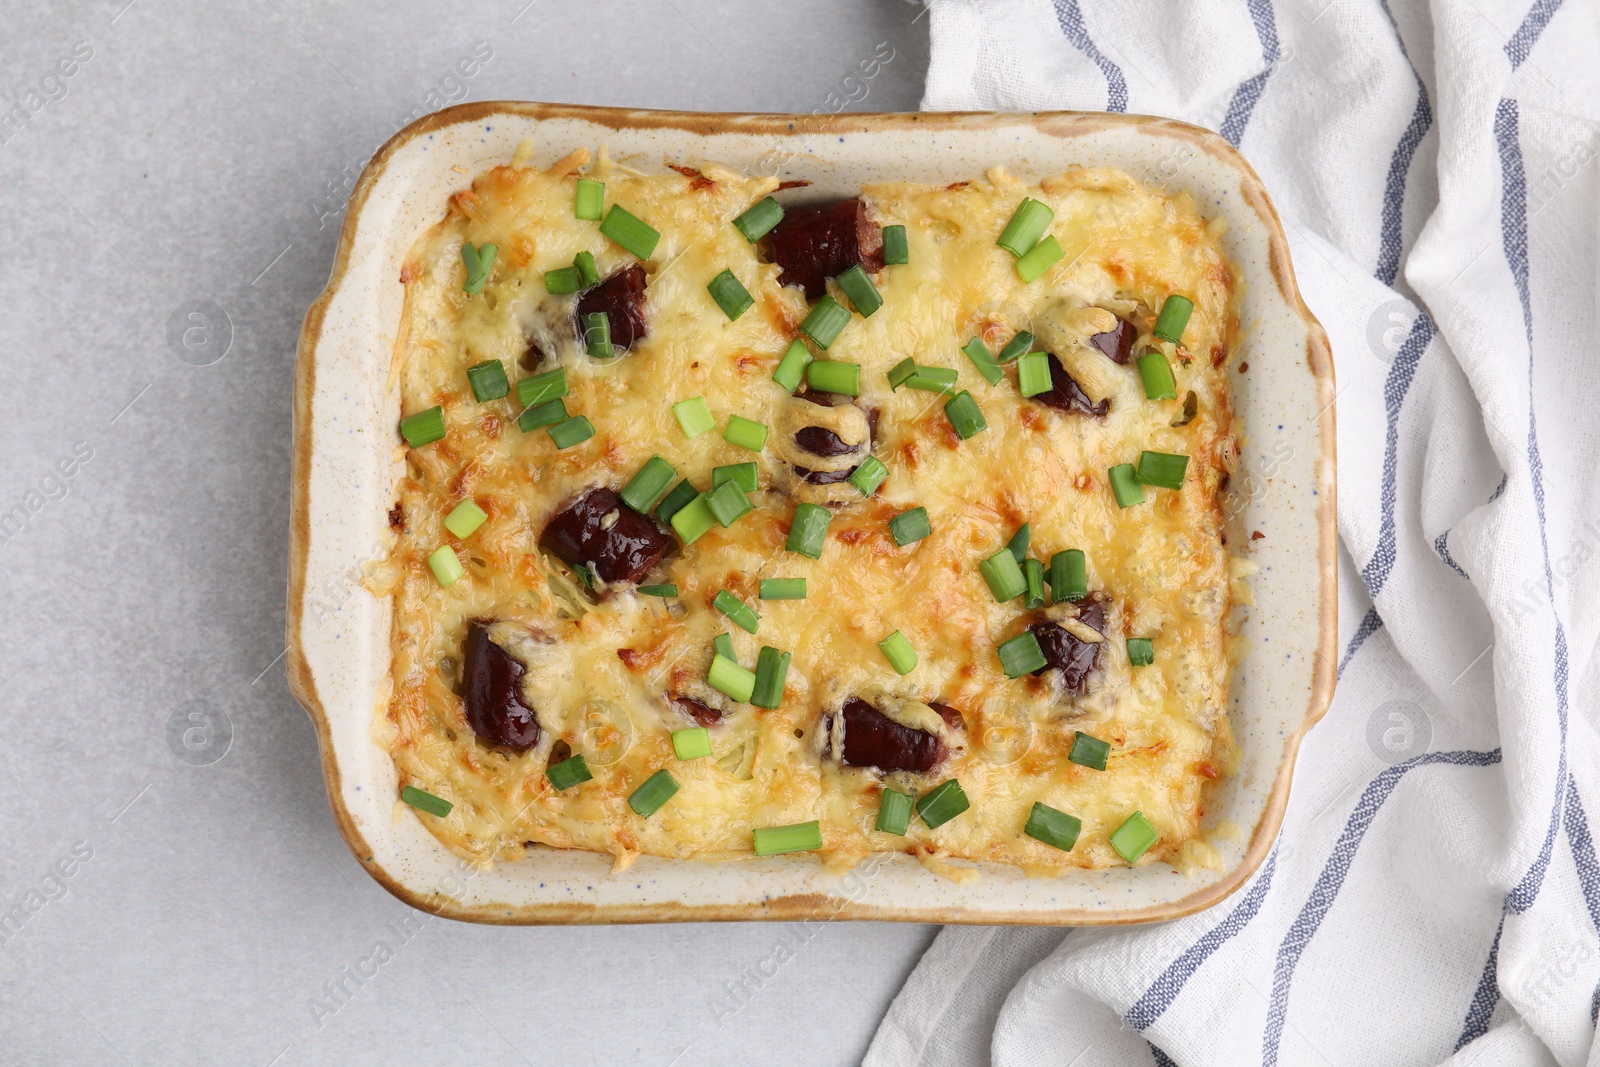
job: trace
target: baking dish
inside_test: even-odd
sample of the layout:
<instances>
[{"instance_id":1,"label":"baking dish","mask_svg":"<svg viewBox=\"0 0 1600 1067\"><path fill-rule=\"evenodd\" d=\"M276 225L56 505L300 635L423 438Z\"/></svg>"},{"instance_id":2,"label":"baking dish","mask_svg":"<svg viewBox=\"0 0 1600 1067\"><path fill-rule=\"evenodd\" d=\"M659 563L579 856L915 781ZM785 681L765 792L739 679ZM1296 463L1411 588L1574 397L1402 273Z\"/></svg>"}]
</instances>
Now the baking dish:
<instances>
[{"instance_id":1,"label":"baking dish","mask_svg":"<svg viewBox=\"0 0 1600 1067\"><path fill-rule=\"evenodd\" d=\"M1263 858L1282 818L1296 747L1332 695L1335 632L1332 365L1326 337L1297 295L1282 231L1257 177L1230 146L1211 133L1169 120L1085 113L819 116L715 115L486 102L437 112L402 131L373 158L353 192L329 285L307 314L297 362L288 631L290 685L316 724L331 807L352 851L380 883L413 906L462 919L505 923L837 918L996 923L1109 924L1167 919L1204 908L1239 886ZM869 859L848 875L828 874L810 857L723 863L643 858L623 875L610 875L606 856L541 848L526 862L468 869L395 804L395 770L370 735L372 715L388 693L390 606L360 587L361 564L386 552L386 518L400 464L394 431L400 401L390 365L402 298L400 264L418 233L436 221L447 198L485 168L508 160L526 139L542 164L578 146L604 144L614 157L643 166L710 160L808 182L817 199L850 194L865 181L957 181L998 164L1029 178L1059 172L1073 164L1117 166L1144 181L1187 188L1206 213L1227 220L1226 250L1240 273L1242 330L1231 377L1243 448L1227 501L1235 531L1262 531L1240 553L1259 569L1251 580L1257 604L1240 623L1248 654L1235 670L1229 710L1242 754L1239 770L1220 787L1206 822L1222 868L1182 873L1164 864L1029 878L1013 868L984 867L978 879L940 877L904 855Z\"/></svg>"}]
</instances>

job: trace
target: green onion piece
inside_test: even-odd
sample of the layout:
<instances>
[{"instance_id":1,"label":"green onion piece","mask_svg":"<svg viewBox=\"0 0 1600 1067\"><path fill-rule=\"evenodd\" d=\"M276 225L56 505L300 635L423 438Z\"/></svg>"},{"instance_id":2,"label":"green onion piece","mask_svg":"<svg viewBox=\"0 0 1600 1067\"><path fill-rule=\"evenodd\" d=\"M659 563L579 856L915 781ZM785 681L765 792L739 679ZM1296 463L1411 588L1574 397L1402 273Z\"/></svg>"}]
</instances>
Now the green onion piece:
<instances>
[{"instance_id":1,"label":"green onion piece","mask_svg":"<svg viewBox=\"0 0 1600 1067\"><path fill-rule=\"evenodd\" d=\"M688 479L684 479L671 489L657 506L655 511L656 519L669 524L678 511L697 497L699 492Z\"/></svg>"},{"instance_id":2,"label":"green onion piece","mask_svg":"<svg viewBox=\"0 0 1600 1067\"><path fill-rule=\"evenodd\" d=\"M592 779L593 775L581 753L547 767L546 777L553 789L562 791Z\"/></svg>"},{"instance_id":3,"label":"green onion piece","mask_svg":"<svg viewBox=\"0 0 1600 1067\"><path fill-rule=\"evenodd\" d=\"M416 787L408 785L401 790L400 800L410 806L439 818L447 817L453 807L453 803Z\"/></svg>"},{"instance_id":4,"label":"green onion piece","mask_svg":"<svg viewBox=\"0 0 1600 1067\"><path fill-rule=\"evenodd\" d=\"M410 447L419 447L441 439L445 436L445 424L442 406L436 406L402 419L400 423L400 431Z\"/></svg>"},{"instance_id":5,"label":"green onion piece","mask_svg":"<svg viewBox=\"0 0 1600 1067\"><path fill-rule=\"evenodd\" d=\"M1175 380L1169 363L1164 354L1158 351L1152 351L1138 357L1136 363L1146 397L1153 400L1177 398Z\"/></svg>"},{"instance_id":6,"label":"green onion piece","mask_svg":"<svg viewBox=\"0 0 1600 1067\"><path fill-rule=\"evenodd\" d=\"M576 266L558 268L544 273L544 283L548 292L552 295L560 295L580 292L583 287L582 275Z\"/></svg>"},{"instance_id":7,"label":"green onion piece","mask_svg":"<svg viewBox=\"0 0 1600 1067\"><path fill-rule=\"evenodd\" d=\"M467 370L468 381L475 399L481 403L507 396L510 387L503 364L497 359L492 359L474 365Z\"/></svg>"},{"instance_id":8,"label":"green onion piece","mask_svg":"<svg viewBox=\"0 0 1600 1067\"><path fill-rule=\"evenodd\" d=\"M725 528L729 527L738 519L753 510L754 506L738 483L731 480L713 488L705 497L708 507L720 525Z\"/></svg>"},{"instance_id":9,"label":"green onion piece","mask_svg":"<svg viewBox=\"0 0 1600 1067\"><path fill-rule=\"evenodd\" d=\"M1004 376L1002 368L989 351L987 346L980 337L973 337L961 350L968 359L989 384L994 385L999 383Z\"/></svg>"},{"instance_id":10,"label":"green onion piece","mask_svg":"<svg viewBox=\"0 0 1600 1067\"><path fill-rule=\"evenodd\" d=\"M648 260L656 247L660 234L647 224L618 205L613 205L607 213L599 228L602 234L641 260Z\"/></svg>"},{"instance_id":11,"label":"green onion piece","mask_svg":"<svg viewBox=\"0 0 1600 1067\"><path fill-rule=\"evenodd\" d=\"M1127 643L1127 650L1131 667L1141 667L1151 665L1155 657L1152 638L1128 638Z\"/></svg>"},{"instance_id":12,"label":"green onion piece","mask_svg":"<svg viewBox=\"0 0 1600 1067\"><path fill-rule=\"evenodd\" d=\"M820 347L825 350L830 346L850 320L849 311L839 304L830 295L824 295L817 302L800 325L800 331L810 338Z\"/></svg>"},{"instance_id":13,"label":"green onion piece","mask_svg":"<svg viewBox=\"0 0 1600 1067\"><path fill-rule=\"evenodd\" d=\"M463 288L470 292L470 287L474 279L480 279L485 275L477 248L470 242L464 242L460 249L465 271L465 280Z\"/></svg>"},{"instance_id":14,"label":"green onion piece","mask_svg":"<svg viewBox=\"0 0 1600 1067\"><path fill-rule=\"evenodd\" d=\"M754 853L758 858L787 853L819 850L823 843L818 820L789 826L753 828Z\"/></svg>"},{"instance_id":15,"label":"green onion piece","mask_svg":"<svg viewBox=\"0 0 1600 1067\"><path fill-rule=\"evenodd\" d=\"M737 702L749 702L753 696L756 678L755 674L739 665L731 659L717 653L713 657L707 676L707 681L710 686Z\"/></svg>"},{"instance_id":16,"label":"green onion piece","mask_svg":"<svg viewBox=\"0 0 1600 1067\"><path fill-rule=\"evenodd\" d=\"M657 584L653 585L643 585L636 587L636 592L641 595L665 598L675 598L679 595L678 588L675 584Z\"/></svg>"},{"instance_id":17,"label":"green onion piece","mask_svg":"<svg viewBox=\"0 0 1600 1067\"><path fill-rule=\"evenodd\" d=\"M1024 600L1024 608L1030 610L1045 606L1046 598L1044 587L1044 566L1038 559L1029 558L1023 562L1022 568L1026 584Z\"/></svg>"},{"instance_id":18,"label":"green onion piece","mask_svg":"<svg viewBox=\"0 0 1600 1067\"><path fill-rule=\"evenodd\" d=\"M552 426L548 427L546 431L558 450L565 450L593 437L596 430L585 416L577 416Z\"/></svg>"},{"instance_id":19,"label":"green onion piece","mask_svg":"<svg viewBox=\"0 0 1600 1067\"><path fill-rule=\"evenodd\" d=\"M708 292L730 321L736 320L753 305L754 301L750 293L729 269L723 269L707 286Z\"/></svg>"},{"instance_id":20,"label":"green onion piece","mask_svg":"<svg viewBox=\"0 0 1600 1067\"><path fill-rule=\"evenodd\" d=\"M669 523L677 533L685 546L691 544L717 524L716 516L711 510L707 501L708 494L702 493L676 511Z\"/></svg>"},{"instance_id":21,"label":"green onion piece","mask_svg":"<svg viewBox=\"0 0 1600 1067\"><path fill-rule=\"evenodd\" d=\"M804 502L797 505L786 542L786 549L819 560L824 546L827 529L833 515L826 507Z\"/></svg>"},{"instance_id":22,"label":"green onion piece","mask_svg":"<svg viewBox=\"0 0 1600 1067\"><path fill-rule=\"evenodd\" d=\"M755 684L749 702L756 706L773 710L780 706L792 655L770 647L763 647L759 653L755 675Z\"/></svg>"},{"instance_id":23,"label":"green onion piece","mask_svg":"<svg viewBox=\"0 0 1600 1067\"><path fill-rule=\"evenodd\" d=\"M733 219L733 224L749 243L753 244L770 231L782 220L784 213L782 206L771 196L767 196Z\"/></svg>"},{"instance_id":24,"label":"green onion piece","mask_svg":"<svg viewBox=\"0 0 1600 1067\"><path fill-rule=\"evenodd\" d=\"M882 228L882 257L885 265L899 265L908 263L908 245L906 227L902 225L890 225Z\"/></svg>"},{"instance_id":25,"label":"green onion piece","mask_svg":"<svg viewBox=\"0 0 1600 1067\"><path fill-rule=\"evenodd\" d=\"M996 600L1003 603L1023 594L1026 590L1026 581L1016 557L1006 548L979 563L979 569Z\"/></svg>"},{"instance_id":26,"label":"green onion piece","mask_svg":"<svg viewBox=\"0 0 1600 1067\"><path fill-rule=\"evenodd\" d=\"M1140 483L1174 490L1181 489L1189 460L1188 456L1149 451L1144 451L1140 454L1136 471L1136 478Z\"/></svg>"},{"instance_id":27,"label":"green onion piece","mask_svg":"<svg viewBox=\"0 0 1600 1067\"><path fill-rule=\"evenodd\" d=\"M1099 771L1106 769L1110 748L1109 743L1077 730L1074 735L1068 758L1070 762Z\"/></svg>"},{"instance_id":28,"label":"green onion piece","mask_svg":"<svg viewBox=\"0 0 1600 1067\"><path fill-rule=\"evenodd\" d=\"M1193 310L1193 303L1188 298L1175 294L1169 296L1164 300L1152 332L1155 337L1175 343L1179 343Z\"/></svg>"},{"instance_id":29,"label":"green onion piece","mask_svg":"<svg viewBox=\"0 0 1600 1067\"><path fill-rule=\"evenodd\" d=\"M583 315L582 321L586 347L589 356L595 359L607 360L615 357L616 353L612 343L608 316L603 311Z\"/></svg>"},{"instance_id":30,"label":"green onion piece","mask_svg":"<svg viewBox=\"0 0 1600 1067\"><path fill-rule=\"evenodd\" d=\"M463 501L448 514L443 521L445 528L456 537L463 540L480 528L487 518L486 514L471 498Z\"/></svg>"},{"instance_id":31,"label":"green onion piece","mask_svg":"<svg viewBox=\"0 0 1600 1067\"><path fill-rule=\"evenodd\" d=\"M624 487L620 495L623 503L641 514L647 514L664 498L676 475L675 469L658 455L652 455Z\"/></svg>"},{"instance_id":32,"label":"green onion piece","mask_svg":"<svg viewBox=\"0 0 1600 1067\"><path fill-rule=\"evenodd\" d=\"M902 547L914 543L931 535L931 526L926 508L920 506L899 513L889 520L888 529L896 544Z\"/></svg>"},{"instance_id":33,"label":"green onion piece","mask_svg":"<svg viewBox=\"0 0 1600 1067\"><path fill-rule=\"evenodd\" d=\"M519 415L518 422L519 428L524 432L530 432L535 429L552 426L567 421L569 415L563 399L557 399L528 408Z\"/></svg>"},{"instance_id":34,"label":"green onion piece","mask_svg":"<svg viewBox=\"0 0 1600 1067\"><path fill-rule=\"evenodd\" d=\"M805 599L807 594L806 579L802 578L786 578L764 579L759 582L758 597L763 600L790 600Z\"/></svg>"},{"instance_id":35,"label":"green onion piece","mask_svg":"<svg viewBox=\"0 0 1600 1067\"><path fill-rule=\"evenodd\" d=\"M673 413L686 437L691 439L714 428L715 422L703 398L698 396L676 403L672 408Z\"/></svg>"},{"instance_id":36,"label":"green onion piece","mask_svg":"<svg viewBox=\"0 0 1600 1067\"><path fill-rule=\"evenodd\" d=\"M852 472L848 480L866 496L871 496L888 476L888 469L878 458L868 455Z\"/></svg>"},{"instance_id":37,"label":"green onion piece","mask_svg":"<svg viewBox=\"0 0 1600 1067\"><path fill-rule=\"evenodd\" d=\"M749 633L757 633L761 617L738 597L724 589L719 591L713 599L713 606L735 624Z\"/></svg>"},{"instance_id":38,"label":"green onion piece","mask_svg":"<svg viewBox=\"0 0 1600 1067\"><path fill-rule=\"evenodd\" d=\"M497 246L491 243L484 243L469 255L469 251L472 247L469 243L463 245L462 253L467 272L466 279L463 288L469 295L476 295L481 291L494 264L497 253Z\"/></svg>"},{"instance_id":39,"label":"green onion piece","mask_svg":"<svg viewBox=\"0 0 1600 1067\"><path fill-rule=\"evenodd\" d=\"M1136 811L1110 836L1110 843L1114 850L1127 862L1132 864L1159 840L1159 834L1142 812Z\"/></svg>"},{"instance_id":40,"label":"green onion piece","mask_svg":"<svg viewBox=\"0 0 1600 1067\"><path fill-rule=\"evenodd\" d=\"M548 402L568 395L568 388L564 368L558 368L551 371L545 372L520 379L516 386L518 405L524 408Z\"/></svg>"},{"instance_id":41,"label":"green onion piece","mask_svg":"<svg viewBox=\"0 0 1600 1067\"><path fill-rule=\"evenodd\" d=\"M833 279L850 301L856 311L864 317L869 317L883 305L882 297L861 265L856 264Z\"/></svg>"},{"instance_id":42,"label":"green onion piece","mask_svg":"<svg viewBox=\"0 0 1600 1067\"><path fill-rule=\"evenodd\" d=\"M573 266L579 273L582 285L586 289L599 284L601 280L593 253L586 250L578 253L575 258Z\"/></svg>"},{"instance_id":43,"label":"green onion piece","mask_svg":"<svg viewBox=\"0 0 1600 1067\"><path fill-rule=\"evenodd\" d=\"M663 768L655 772L630 794L628 801L631 808L643 818L649 818L671 799L680 790L680 785L667 770Z\"/></svg>"},{"instance_id":44,"label":"green onion piece","mask_svg":"<svg viewBox=\"0 0 1600 1067\"><path fill-rule=\"evenodd\" d=\"M1036 801L1031 810L1024 829L1025 835L1063 851L1071 851L1080 833L1082 823L1079 819Z\"/></svg>"},{"instance_id":45,"label":"green onion piece","mask_svg":"<svg viewBox=\"0 0 1600 1067\"><path fill-rule=\"evenodd\" d=\"M814 360L807 368L807 382L814 391L836 393L853 396L860 395L860 368L859 364L826 360Z\"/></svg>"},{"instance_id":46,"label":"green onion piece","mask_svg":"<svg viewBox=\"0 0 1600 1067\"><path fill-rule=\"evenodd\" d=\"M732 481L747 493L756 492L758 474L756 462L751 462L718 466L712 469L712 489L719 487L725 482Z\"/></svg>"},{"instance_id":47,"label":"green onion piece","mask_svg":"<svg viewBox=\"0 0 1600 1067\"><path fill-rule=\"evenodd\" d=\"M887 372L887 378L891 386L892 391L896 390L902 385L915 373L917 367L912 357L906 357Z\"/></svg>"},{"instance_id":48,"label":"green onion piece","mask_svg":"<svg viewBox=\"0 0 1600 1067\"><path fill-rule=\"evenodd\" d=\"M797 338L790 343L771 378L791 393L799 387L807 365L814 359L804 342Z\"/></svg>"},{"instance_id":49,"label":"green onion piece","mask_svg":"<svg viewBox=\"0 0 1600 1067\"><path fill-rule=\"evenodd\" d=\"M1037 339L1030 331L1020 331L1003 347L998 357L998 362L1002 364L1010 363L1031 351Z\"/></svg>"},{"instance_id":50,"label":"green onion piece","mask_svg":"<svg viewBox=\"0 0 1600 1067\"><path fill-rule=\"evenodd\" d=\"M895 671L902 676L909 674L916 667L918 660L917 653L900 630L896 630L878 643L878 647Z\"/></svg>"},{"instance_id":51,"label":"green onion piece","mask_svg":"<svg viewBox=\"0 0 1600 1067\"><path fill-rule=\"evenodd\" d=\"M464 569L453 549L448 545L437 548L427 559L428 565L441 588L448 588L465 575Z\"/></svg>"},{"instance_id":52,"label":"green onion piece","mask_svg":"<svg viewBox=\"0 0 1600 1067\"><path fill-rule=\"evenodd\" d=\"M1053 387L1048 355L1042 351L1034 351L1021 356L1017 361L1019 389L1023 397L1030 397L1049 392Z\"/></svg>"},{"instance_id":53,"label":"green onion piece","mask_svg":"<svg viewBox=\"0 0 1600 1067\"><path fill-rule=\"evenodd\" d=\"M903 382L908 388L939 393L954 393L958 375L955 369L918 366Z\"/></svg>"},{"instance_id":54,"label":"green onion piece","mask_svg":"<svg viewBox=\"0 0 1600 1067\"><path fill-rule=\"evenodd\" d=\"M879 810L874 828L878 831L903 836L907 832L913 805L913 798L909 795L885 788L881 793Z\"/></svg>"},{"instance_id":55,"label":"green onion piece","mask_svg":"<svg viewBox=\"0 0 1600 1067\"><path fill-rule=\"evenodd\" d=\"M1054 235L1048 235L1024 256L1016 261L1015 270L1024 283L1031 283L1064 257L1064 251Z\"/></svg>"},{"instance_id":56,"label":"green onion piece","mask_svg":"<svg viewBox=\"0 0 1600 1067\"><path fill-rule=\"evenodd\" d=\"M1031 542L1031 522L1026 522L1018 528L1008 542L1006 548L1019 564L1026 558Z\"/></svg>"},{"instance_id":57,"label":"green onion piece","mask_svg":"<svg viewBox=\"0 0 1600 1067\"><path fill-rule=\"evenodd\" d=\"M596 221L601 220L605 194L605 183L584 178L578 178L575 199L575 217L582 220Z\"/></svg>"},{"instance_id":58,"label":"green onion piece","mask_svg":"<svg viewBox=\"0 0 1600 1067\"><path fill-rule=\"evenodd\" d=\"M944 412L958 436L963 439L968 439L985 430L988 425L977 403L969 391L963 390L944 404Z\"/></svg>"},{"instance_id":59,"label":"green onion piece","mask_svg":"<svg viewBox=\"0 0 1600 1067\"><path fill-rule=\"evenodd\" d=\"M1077 548L1055 553L1051 558L1049 572L1049 581L1051 588L1051 603L1081 600L1087 593L1087 574L1085 553Z\"/></svg>"},{"instance_id":60,"label":"green onion piece","mask_svg":"<svg viewBox=\"0 0 1600 1067\"><path fill-rule=\"evenodd\" d=\"M1125 463L1113 466L1108 471L1108 478L1116 500L1120 507L1125 508L1144 502L1144 493L1137 481L1134 465Z\"/></svg>"},{"instance_id":61,"label":"green onion piece","mask_svg":"<svg viewBox=\"0 0 1600 1067\"><path fill-rule=\"evenodd\" d=\"M684 761L708 757L712 754L708 729L703 726L672 731L671 741L677 760Z\"/></svg>"},{"instance_id":62,"label":"green onion piece","mask_svg":"<svg viewBox=\"0 0 1600 1067\"><path fill-rule=\"evenodd\" d=\"M724 440L751 451L760 452L764 446L769 431L766 425L738 415L731 415L723 435Z\"/></svg>"},{"instance_id":63,"label":"green onion piece","mask_svg":"<svg viewBox=\"0 0 1600 1067\"><path fill-rule=\"evenodd\" d=\"M1037 244L1054 217L1054 211L1047 205L1031 198L1025 198L1019 205L996 242L998 246L1005 249L1017 257L1022 257Z\"/></svg>"},{"instance_id":64,"label":"green onion piece","mask_svg":"<svg viewBox=\"0 0 1600 1067\"><path fill-rule=\"evenodd\" d=\"M595 588L596 578L592 570L587 565L579 563L575 566L574 570L577 576L587 588L591 590Z\"/></svg>"},{"instance_id":65,"label":"green onion piece","mask_svg":"<svg viewBox=\"0 0 1600 1067\"><path fill-rule=\"evenodd\" d=\"M1003 670L1008 677L1017 678L1047 666L1047 661L1035 635L1030 630L1024 632L998 646L997 652Z\"/></svg>"},{"instance_id":66,"label":"green onion piece","mask_svg":"<svg viewBox=\"0 0 1600 1067\"><path fill-rule=\"evenodd\" d=\"M957 779L949 779L922 796L915 803L916 810L930 829L936 828L968 810L970 803Z\"/></svg>"},{"instance_id":67,"label":"green onion piece","mask_svg":"<svg viewBox=\"0 0 1600 1067\"><path fill-rule=\"evenodd\" d=\"M712 642L714 655L719 655L737 664L737 656L731 636L724 632L716 636Z\"/></svg>"}]
</instances>

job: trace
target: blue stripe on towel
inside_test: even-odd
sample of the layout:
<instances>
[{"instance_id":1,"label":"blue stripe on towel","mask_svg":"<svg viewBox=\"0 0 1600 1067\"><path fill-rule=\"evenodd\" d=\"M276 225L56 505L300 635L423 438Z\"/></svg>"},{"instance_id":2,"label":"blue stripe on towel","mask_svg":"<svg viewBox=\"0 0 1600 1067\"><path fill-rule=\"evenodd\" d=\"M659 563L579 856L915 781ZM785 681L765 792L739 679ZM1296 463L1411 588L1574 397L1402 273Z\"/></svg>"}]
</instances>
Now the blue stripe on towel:
<instances>
[{"instance_id":1,"label":"blue stripe on towel","mask_svg":"<svg viewBox=\"0 0 1600 1067\"><path fill-rule=\"evenodd\" d=\"M1489 1021L1501 996L1497 978L1497 961L1499 944L1504 927L1504 914L1497 927L1479 983L1475 990L1454 1049L1458 1051L1487 1032Z\"/></svg>"},{"instance_id":2,"label":"blue stripe on towel","mask_svg":"<svg viewBox=\"0 0 1600 1067\"><path fill-rule=\"evenodd\" d=\"M1395 565L1397 535L1395 513L1399 416L1421 358L1434 338L1437 330L1427 312L1420 312L1390 367L1384 386L1386 421L1385 451L1382 471L1380 504L1381 514L1378 544L1361 573L1369 594L1375 601Z\"/></svg>"},{"instance_id":3,"label":"blue stripe on towel","mask_svg":"<svg viewBox=\"0 0 1600 1067\"><path fill-rule=\"evenodd\" d=\"M1087 32L1077 0L1054 0L1054 9L1059 26L1067 39L1098 67L1107 82L1107 111L1126 112L1128 105L1128 92L1125 78L1119 66L1104 55Z\"/></svg>"},{"instance_id":4,"label":"blue stripe on towel","mask_svg":"<svg viewBox=\"0 0 1600 1067\"><path fill-rule=\"evenodd\" d=\"M1382 212L1379 255L1375 278L1391 288L1397 276L1402 249L1402 220L1407 178L1416 150L1432 124L1431 104L1426 85L1410 59L1408 50L1387 2L1383 0L1381 6L1392 27L1401 52L1411 70L1417 86L1417 99L1411 121L1393 152L1387 177Z\"/></svg>"},{"instance_id":5,"label":"blue stripe on towel","mask_svg":"<svg viewBox=\"0 0 1600 1067\"><path fill-rule=\"evenodd\" d=\"M1517 30L1504 46L1504 50L1514 70L1524 62L1555 12L1560 7L1562 0L1537 0L1530 10Z\"/></svg>"},{"instance_id":6,"label":"blue stripe on towel","mask_svg":"<svg viewBox=\"0 0 1600 1067\"><path fill-rule=\"evenodd\" d=\"M1600 863L1597 859L1594 843L1575 783L1570 777L1567 784L1564 818L1564 826L1576 869L1581 890L1592 924L1600 933ZM1600 1015L1600 982L1591 997L1591 1025Z\"/></svg>"},{"instance_id":7,"label":"blue stripe on towel","mask_svg":"<svg viewBox=\"0 0 1600 1067\"><path fill-rule=\"evenodd\" d=\"M1262 47L1264 70L1241 84L1231 100L1219 132L1231 144L1238 147L1252 113L1280 56L1274 11L1270 0L1245 0Z\"/></svg>"}]
</instances>

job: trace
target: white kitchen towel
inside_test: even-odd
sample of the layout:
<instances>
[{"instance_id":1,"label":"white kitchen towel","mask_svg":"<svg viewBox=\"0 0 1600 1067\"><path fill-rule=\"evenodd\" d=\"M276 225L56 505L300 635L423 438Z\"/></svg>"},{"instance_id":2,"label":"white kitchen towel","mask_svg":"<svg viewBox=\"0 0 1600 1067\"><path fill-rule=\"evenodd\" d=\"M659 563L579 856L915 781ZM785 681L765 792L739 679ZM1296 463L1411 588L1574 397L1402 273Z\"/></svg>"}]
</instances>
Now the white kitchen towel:
<instances>
[{"instance_id":1,"label":"white kitchen towel","mask_svg":"<svg viewBox=\"0 0 1600 1067\"><path fill-rule=\"evenodd\" d=\"M933 0L926 109L1106 109L1177 117L1218 130L1257 168L1284 219L1303 295L1332 337L1338 381L1341 678L1330 713L1306 741L1277 848L1245 888L1207 912L1164 925L1121 930L946 928L896 999L866 1058L869 1065L1267 1064L1600 1064L1594 1024L1600 1001L1600 873L1589 821L1600 810L1595 653L1600 624L1600 11L1598 0L1433 0L1184 0L1180 4L1082 0Z\"/></svg>"}]
</instances>

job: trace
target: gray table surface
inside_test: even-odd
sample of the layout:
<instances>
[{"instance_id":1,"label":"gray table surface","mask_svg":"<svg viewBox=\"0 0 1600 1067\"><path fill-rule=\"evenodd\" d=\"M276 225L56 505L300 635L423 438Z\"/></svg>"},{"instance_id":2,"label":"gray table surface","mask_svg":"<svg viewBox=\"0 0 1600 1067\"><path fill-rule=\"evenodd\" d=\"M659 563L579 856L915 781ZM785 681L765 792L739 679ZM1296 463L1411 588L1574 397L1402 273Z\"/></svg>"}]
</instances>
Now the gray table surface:
<instances>
[{"instance_id":1,"label":"gray table surface","mask_svg":"<svg viewBox=\"0 0 1600 1067\"><path fill-rule=\"evenodd\" d=\"M889 1001L933 933L929 927L839 923L808 929L757 924L521 929L464 926L409 910L370 881L342 844L328 810L311 725L288 691L283 670L291 367L300 318L327 278L344 196L369 153L410 118L456 100L509 98L732 111L910 110L919 102L927 58L927 19L895 0L793 4L692 0L621 4L515 0L356 5L345 0L244 0L220 5L118 0L55 6L4 0L0 92L0 355L7 371L0 427L0 674L5 729L0 748L0 1062L77 1064L842 1063L858 1061ZM231 326L180 341L188 308L201 300L221 306ZM850 76L883 42L894 54L871 79Z\"/></svg>"}]
</instances>

